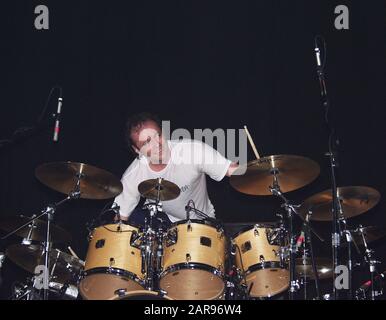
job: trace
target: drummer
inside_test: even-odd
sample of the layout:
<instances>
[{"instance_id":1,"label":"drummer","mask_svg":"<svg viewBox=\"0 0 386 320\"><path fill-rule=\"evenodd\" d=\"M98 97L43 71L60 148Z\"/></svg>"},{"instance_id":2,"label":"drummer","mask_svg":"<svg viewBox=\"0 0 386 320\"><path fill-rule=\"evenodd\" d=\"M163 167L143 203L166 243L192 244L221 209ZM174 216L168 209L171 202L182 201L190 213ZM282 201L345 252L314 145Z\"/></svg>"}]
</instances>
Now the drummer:
<instances>
[{"instance_id":1,"label":"drummer","mask_svg":"<svg viewBox=\"0 0 386 320\"><path fill-rule=\"evenodd\" d=\"M209 198L206 183L206 174L218 182L226 176L230 176L237 169L237 165L224 157L210 146L200 141L187 139L179 140L166 140L162 132L161 122L157 116L149 113L140 113L129 118L127 122L127 139L130 147L138 155L124 173L121 180L123 187L122 193L116 197L114 201L120 208L120 218L136 225L143 225L148 212L138 207L141 195L138 190L138 185L145 180L162 178L176 184L180 189L180 195L175 199L162 202L163 210L166 214L164 218L170 223L186 219L186 212L185 208L188 202L192 200L196 208L210 217L215 219L215 209ZM190 219L199 219L200 217L191 211Z\"/></svg>"}]
</instances>

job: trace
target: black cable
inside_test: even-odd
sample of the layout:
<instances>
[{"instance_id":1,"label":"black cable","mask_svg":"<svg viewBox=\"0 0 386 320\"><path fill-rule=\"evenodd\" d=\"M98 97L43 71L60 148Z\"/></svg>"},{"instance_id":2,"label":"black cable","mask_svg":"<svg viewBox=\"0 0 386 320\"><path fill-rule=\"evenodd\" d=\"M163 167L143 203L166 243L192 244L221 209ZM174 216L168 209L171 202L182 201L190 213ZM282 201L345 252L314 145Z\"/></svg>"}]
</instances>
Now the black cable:
<instances>
[{"instance_id":1,"label":"black cable","mask_svg":"<svg viewBox=\"0 0 386 320\"><path fill-rule=\"evenodd\" d=\"M61 98L63 92L62 87L58 86L53 86L55 87L52 87L49 94L47 98L43 109L40 115L37 120L37 122L38 124L42 122L45 114L47 110L49 103L50 100L53 93L55 89L59 89L59 94Z\"/></svg>"}]
</instances>

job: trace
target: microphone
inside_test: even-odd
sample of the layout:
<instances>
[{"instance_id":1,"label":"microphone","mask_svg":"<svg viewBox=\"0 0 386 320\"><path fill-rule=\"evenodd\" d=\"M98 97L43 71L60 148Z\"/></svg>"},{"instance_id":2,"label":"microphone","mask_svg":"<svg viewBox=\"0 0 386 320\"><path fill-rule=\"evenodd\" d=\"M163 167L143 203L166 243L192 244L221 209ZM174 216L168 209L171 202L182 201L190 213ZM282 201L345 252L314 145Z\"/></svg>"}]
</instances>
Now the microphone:
<instances>
[{"instance_id":1,"label":"microphone","mask_svg":"<svg viewBox=\"0 0 386 320\"><path fill-rule=\"evenodd\" d=\"M317 36L315 39L315 53L317 65L317 67L319 70L322 66L321 63L320 54L320 50L318 46Z\"/></svg>"},{"instance_id":2,"label":"microphone","mask_svg":"<svg viewBox=\"0 0 386 320\"><path fill-rule=\"evenodd\" d=\"M55 116L55 125L53 135L53 141L56 142L58 141L60 129L60 117L62 105L62 101L63 101L62 97L59 97L58 100L57 112Z\"/></svg>"},{"instance_id":3,"label":"microphone","mask_svg":"<svg viewBox=\"0 0 386 320\"><path fill-rule=\"evenodd\" d=\"M3 282L2 274L2 270L1 272L2 269L2 266L5 259L5 254L1 252L0 253L0 288Z\"/></svg>"},{"instance_id":4,"label":"microphone","mask_svg":"<svg viewBox=\"0 0 386 320\"><path fill-rule=\"evenodd\" d=\"M326 100L327 96L327 92L325 83L324 78L324 72L323 70L324 66L322 66L320 51L320 49L318 43L318 38L322 39L324 42L324 39L320 36L316 36L314 40L315 46L315 50L314 48L315 53L317 68L316 67L319 80L321 93L321 97L322 97L324 101L323 102L324 106L328 107L328 101ZM326 52L324 52L325 56Z\"/></svg>"}]
</instances>

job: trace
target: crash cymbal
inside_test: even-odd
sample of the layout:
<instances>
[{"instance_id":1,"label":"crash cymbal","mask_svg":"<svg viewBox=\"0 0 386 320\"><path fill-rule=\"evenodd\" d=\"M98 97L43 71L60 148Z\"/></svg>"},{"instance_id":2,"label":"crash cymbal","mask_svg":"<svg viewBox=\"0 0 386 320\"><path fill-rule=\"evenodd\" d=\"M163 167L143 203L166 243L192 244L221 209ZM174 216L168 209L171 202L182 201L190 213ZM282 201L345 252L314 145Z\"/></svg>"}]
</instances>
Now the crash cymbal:
<instances>
[{"instance_id":1,"label":"crash cymbal","mask_svg":"<svg viewBox=\"0 0 386 320\"><path fill-rule=\"evenodd\" d=\"M311 279L315 279L313 271L311 258L296 258L296 264L295 271L298 277L300 278L305 276ZM315 259L316 267L318 274L319 279L324 279L331 278L333 274L333 264L331 259L325 258L320 258L316 257Z\"/></svg>"},{"instance_id":2,"label":"crash cymbal","mask_svg":"<svg viewBox=\"0 0 386 320\"><path fill-rule=\"evenodd\" d=\"M367 243L370 243L380 239L386 236L386 228L382 227L370 226L366 226L368 227L363 227L363 234ZM351 230L351 232L353 239L357 245L359 245L364 246L363 239L360 233L359 228L355 230Z\"/></svg>"},{"instance_id":3,"label":"crash cymbal","mask_svg":"<svg viewBox=\"0 0 386 320\"><path fill-rule=\"evenodd\" d=\"M320 172L320 166L314 161L304 157L293 155L272 155L249 162L246 167L241 165L230 178L230 184L237 190L243 193L251 195L271 195L269 186L273 186L273 174L276 172L277 179L281 190L284 193L298 189L310 183L317 178Z\"/></svg>"},{"instance_id":4,"label":"crash cymbal","mask_svg":"<svg viewBox=\"0 0 386 320\"><path fill-rule=\"evenodd\" d=\"M346 218L354 217L366 212L375 206L380 201L380 193L376 190L372 188L363 186L348 186L338 188L338 196L342 207L343 215ZM332 213L332 191L330 189L314 195L306 200L299 209L299 213L305 218L310 209L312 211L311 220L320 221L332 221L333 218Z\"/></svg>"},{"instance_id":5,"label":"crash cymbal","mask_svg":"<svg viewBox=\"0 0 386 320\"><path fill-rule=\"evenodd\" d=\"M158 190L159 188L159 200L162 201L172 200L178 197L180 193L180 188L175 184L169 181L162 179L150 179L139 183L138 190L143 197L154 200L157 200Z\"/></svg>"},{"instance_id":6,"label":"crash cymbal","mask_svg":"<svg viewBox=\"0 0 386 320\"><path fill-rule=\"evenodd\" d=\"M107 171L84 163L68 162L56 162L54 163L48 163L41 165L35 170L35 174L38 180L47 186L57 191L67 195L74 191L79 177L80 177L80 198L89 199L108 199L114 197L122 192L123 188L122 183L112 174Z\"/></svg>"},{"instance_id":7,"label":"crash cymbal","mask_svg":"<svg viewBox=\"0 0 386 320\"><path fill-rule=\"evenodd\" d=\"M11 216L11 217L0 218L0 229L7 232L11 232L29 221L32 217L18 216ZM56 225L51 223L50 226L51 237L51 241L55 243L71 243L71 235L66 231L62 228ZM38 219L33 222L34 224L29 239L35 241L41 242L46 240L46 221ZM14 234L23 238L27 238L31 230L32 222L31 224L21 229Z\"/></svg>"},{"instance_id":8,"label":"crash cymbal","mask_svg":"<svg viewBox=\"0 0 386 320\"><path fill-rule=\"evenodd\" d=\"M13 244L6 249L6 256L19 266L34 275L36 266L45 264L44 248L40 245L33 245ZM49 256L50 272L54 267L54 271L53 273L56 279L64 283L71 281L72 276L80 273L78 272L83 266L83 261L76 258L71 255L56 249L52 249Z\"/></svg>"}]
</instances>

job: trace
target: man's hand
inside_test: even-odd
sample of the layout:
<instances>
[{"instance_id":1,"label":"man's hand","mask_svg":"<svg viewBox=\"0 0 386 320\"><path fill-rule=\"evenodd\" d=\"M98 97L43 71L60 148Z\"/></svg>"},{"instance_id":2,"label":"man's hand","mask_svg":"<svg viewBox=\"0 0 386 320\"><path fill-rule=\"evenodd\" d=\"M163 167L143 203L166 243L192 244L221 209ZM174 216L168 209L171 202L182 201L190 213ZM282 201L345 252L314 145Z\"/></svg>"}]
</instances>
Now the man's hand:
<instances>
[{"instance_id":1,"label":"man's hand","mask_svg":"<svg viewBox=\"0 0 386 320\"><path fill-rule=\"evenodd\" d=\"M114 217L114 222L124 221L128 221L128 217L122 216L118 214L117 213Z\"/></svg>"},{"instance_id":2,"label":"man's hand","mask_svg":"<svg viewBox=\"0 0 386 320\"><path fill-rule=\"evenodd\" d=\"M229 167L227 171L226 176L230 177L238 168L239 167L237 163L234 163L232 162Z\"/></svg>"}]
</instances>

